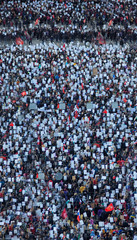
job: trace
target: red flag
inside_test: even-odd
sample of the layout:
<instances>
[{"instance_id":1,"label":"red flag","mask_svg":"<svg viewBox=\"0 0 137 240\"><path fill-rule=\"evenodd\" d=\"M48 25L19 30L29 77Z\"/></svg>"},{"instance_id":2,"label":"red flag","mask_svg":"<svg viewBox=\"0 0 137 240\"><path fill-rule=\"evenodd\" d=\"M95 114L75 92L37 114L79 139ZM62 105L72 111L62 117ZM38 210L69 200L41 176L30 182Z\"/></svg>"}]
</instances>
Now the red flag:
<instances>
[{"instance_id":1,"label":"red flag","mask_svg":"<svg viewBox=\"0 0 137 240\"><path fill-rule=\"evenodd\" d=\"M108 26L111 26L113 22L113 20L110 20Z\"/></svg>"},{"instance_id":2,"label":"red flag","mask_svg":"<svg viewBox=\"0 0 137 240\"><path fill-rule=\"evenodd\" d=\"M102 44L106 44L106 42L103 38L99 40L99 44L104 45Z\"/></svg>"},{"instance_id":3,"label":"red flag","mask_svg":"<svg viewBox=\"0 0 137 240\"><path fill-rule=\"evenodd\" d=\"M104 45L102 44L106 44L106 42L100 32L98 32L97 41L98 39L99 44Z\"/></svg>"},{"instance_id":4,"label":"red flag","mask_svg":"<svg viewBox=\"0 0 137 240\"><path fill-rule=\"evenodd\" d=\"M82 82L81 87L82 85L82 91L84 88L84 86Z\"/></svg>"},{"instance_id":5,"label":"red flag","mask_svg":"<svg viewBox=\"0 0 137 240\"><path fill-rule=\"evenodd\" d=\"M125 97L123 100L126 104L127 100Z\"/></svg>"},{"instance_id":6,"label":"red flag","mask_svg":"<svg viewBox=\"0 0 137 240\"><path fill-rule=\"evenodd\" d=\"M12 126L13 128L14 125L12 121L9 126Z\"/></svg>"},{"instance_id":7,"label":"red flag","mask_svg":"<svg viewBox=\"0 0 137 240\"><path fill-rule=\"evenodd\" d=\"M117 163L117 165L118 163L121 168L122 166L125 162L125 161L121 159L122 160L118 160Z\"/></svg>"},{"instance_id":8,"label":"red flag","mask_svg":"<svg viewBox=\"0 0 137 240\"><path fill-rule=\"evenodd\" d=\"M36 26L39 22L39 19L36 19L35 24Z\"/></svg>"},{"instance_id":9,"label":"red flag","mask_svg":"<svg viewBox=\"0 0 137 240\"><path fill-rule=\"evenodd\" d=\"M114 209L114 207L112 203L110 204L109 204L107 208L104 210L107 212L113 211Z\"/></svg>"},{"instance_id":10,"label":"red flag","mask_svg":"<svg viewBox=\"0 0 137 240\"><path fill-rule=\"evenodd\" d=\"M26 96L26 91L24 91L20 94L23 96Z\"/></svg>"},{"instance_id":11,"label":"red flag","mask_svg":"<svg viewBox=\"0 0 137 240\"><path fill-rule=\"evenodd\" d=\"M59 103L57 106L57 109L59 109Z\"/></svg>"},{"instance_id":12,"label":"red flag","mask_svg":"<svg viewBox=\"0 0 137 240\"><path fill-rule=\"evenodd\" d=\"M19 37L20 38L16 38L16 44L19 45L23 45L24 43L24 41Z\"/></svg>"},{"instance_id":13,"label":"red flag","mask_svg":"<svg viewBox=\"0 0 137 240\"><path fill-rule=\"evenodd\" d=\"M65 95L64 85L62 90Z\"/></svg>"},{"instance_id":14,"label":"red flag","mask_svg":"<svg viewBox=\"0 0 137 240\"><path fill-rule=\"evenodd\" d=\"M76 107L79 109L79 107L77 103Z\"/></svg>"},{"instance_id":15,"label":"red flag","mask_svg":"<svg viewBox=\"0 0 137 240\"><path fill-rule=\"evenodd\" d=\"M107 110L106 109L102 112L106 114L107 114Z\"/></svg>"},{"instance_id":16,"label":"red flag","mask_svg":"<svg viewBox=\"0 0 137 240\"><path fill-rule=\"evenodd\" d=\"M8 159L4 156L0 156L0 158L3 158L3 160L7 160Z\"/></svg>"},{"instance_id":17,"label":"red flag","mask_svg":"<svg viewBox=\"0 0 137 240\"><path fill-rule=\"evenodd\" d=\"M64 43L62 50L64 51L65 49L65 45Z\"/></svg>"},{"instance_id":18,"label":"red flag","mask_svg":"<svg viewBox=\"0 0 137 240\"><path fill-rule=\"evenodd\" d=\"M36 179L38 179L38 172L36 175Z\"/></svg>"},{"instance_id":19,"label":"red flag","mask_svg":"<svg viewBox=\"0 0 137 240\"><path fill-rule=\"evenodd\" d=\"M68 218L67 217L67 212L65 207L64 210L62 212L61 217L64 219Z\"/></svg>"},{"instance_id":20,"label":"red flag","mask_svg":"<svg viewBox=\"0 0 137 240\"><path fill-rule=\"evenodd\" d=\"M78 117L78 113L79 112L75 111L75 116L73 117L77 118Z\"/></svg>"},{"instance_id":21,"label":"red flag","mask_svg":"<svg viewBox=\"0 0 137 240\"><path fill-rule=\"evenodd\" d=\"M94 147L95 146L98 148L100 148L100 144L96 143L94 143Z\"/></svg>"}]
</instances>

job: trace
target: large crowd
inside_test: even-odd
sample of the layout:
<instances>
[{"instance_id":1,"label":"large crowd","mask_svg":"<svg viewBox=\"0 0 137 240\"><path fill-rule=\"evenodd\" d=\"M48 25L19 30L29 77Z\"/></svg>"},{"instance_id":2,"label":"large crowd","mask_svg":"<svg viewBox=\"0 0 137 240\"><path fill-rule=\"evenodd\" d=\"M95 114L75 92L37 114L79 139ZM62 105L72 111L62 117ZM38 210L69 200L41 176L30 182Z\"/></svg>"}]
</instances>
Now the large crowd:
<instances>
[{"instance_id":1,"label":"large crowd","mask_svg":"<svg viewBox=\"0 0 137 240\"><path fill-rule=\"evenodd\" d=\"M107 240L137 240L137 62L136 33L136 1L119 0L115 1L83 1L79 0L63 1L24 1L0 1L0 38L4 40L17 40L10 44L0 47L0 194L0 239L21 240L27 239L32 240L94 240L98 239ZM32 43L35 38L40 39L39 44ZM72 41L76 39L87 42ZM130 41L134 43L131 48Z\"/></svg>"},{"instance_id":2,"label":"large crowd","mask_svg":"<svg viewBox=\"0 0 137 240\"><path fill-rule=\"evenodd\" d=\"M126 235L126 240L135 234L137 221L137 197L136 190L137 186L136 161L137 124L136 109L137 101L136 50L124 45L107 44L100 46L93 44L89 46L68 44L60 47L54 44L45 45L41 44L37 45L21 46L13 45L0 49L0 72L1 76L0 119L1 128L0 133L0 156L1 161L0 172L0 194L1 236L17 236L22 239L123 239L117 237ZM109 204L113 204L112 211L105 211ZM80 212L80 221L76 218Z\"/></svg>"},{"instance_id":3,"label":"large crowd","mask_svg":"<svg viewBox=\"0 0 137 240\"><path fill-rule=\"evenodd\" d=\"M9 26L16 25L22 20L27 27L32 21L33 23L38 17L41 23L48 23L52 24L59 23L68 25L73 24L77 24L80 26L90 23L92 25L95 20L99 26L105 24L111 20L113 20L115 24L121 24L125 26L134 24L137 25L137 4L135 0L104 0L106 1L96 0L92 1L86 0L58 0L56 1L52 0L46 1L42 0L40 1L36 0L20 1L15 0L13 1L0 1L1 13L0 12L1 20L1 24L5 25L8 24Z\"/></svg>"},{"instance_id":4,"label":"large crowd","mask_svg":"<svg viewBox=\"0 0 137 240\"><path fill-rule=\"evenodd\" d=\"M87 0L83 1L79 0L53 1L55 0L47 1L36 1L0 1L0 40L14 40L17 36L22 37L27 40L31 42L35 38L46 40L54 40L59 41L63 39L65 41L71 41L75 39L84 40L91 42L96 38L98 31L102 33L106 39L114 40L117 41L121 40L124 42L128 40L133 41L137 40L137 2L134 0L130 1L126 0L114 0L104 1L100 0L92 1Z\"/></svg>"}]
</instances>

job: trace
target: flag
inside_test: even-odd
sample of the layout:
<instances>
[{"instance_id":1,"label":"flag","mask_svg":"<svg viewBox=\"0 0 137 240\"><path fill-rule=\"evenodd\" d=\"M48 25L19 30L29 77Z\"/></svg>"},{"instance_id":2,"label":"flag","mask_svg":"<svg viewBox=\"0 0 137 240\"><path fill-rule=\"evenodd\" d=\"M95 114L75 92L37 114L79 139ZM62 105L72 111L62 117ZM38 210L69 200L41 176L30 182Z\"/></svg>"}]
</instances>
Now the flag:
<instances>
[{"instance_id":1,"label":"flag","mask_svg":"<svg viewBox=\"0 0 137 240\"><path fill-rule=\"evenodd\" d=\"M4 156L0 156L0 158L4 159L2 160L6 160L8 159Z\"/></svg>"},{"instance_id":2,"label":"flag","mask_svg":"<svg viewBox=\"0 0 137 240\"><path fill-rule=\"evenodd\" d=\"M126 104L127 100L125 97L123 100Z\"/></svg>"},{"instance_id":3,"label":"flag","mask_svg":"<svg viewBox=\"0 0 137 240\"><path fill-rule=\"evenodd\" d=\"M36 19L35 24L36 25L38 25L39 21L39 19Z\"/></svg>"},{"instance_id":4,"label":"flag","mask_svg":"<svg viewBox=\"0 0 137 240\"><path fill-rule=\"evenodd\" d=\"M117 163L121 168L124 164L125 162L125 161L121 159L122 160L118 160Z\"/></svg>"},{"instance_id":5,"label":"flag","mask_svg":"<svg viewBox=\"0 0 137 240\"><path fill-rule=\"evenodd\" d=\"M112 203L110 204L109 204L107 208L105 210L106 212L110 212L114 210L114 207Z\"/></svg>"},{"instance_id":6,"label":"flag","mask_svg":"<svg viewBox=\"0 0 137 240\"><path fill-rule=\"evenodd\" d=\"M13 127L14 125L12 121L9 126Z\"/></svg>"},{"instance_id":7,"label":"flag","mask_svg":"<svg viewBox=\"0 0 137 240\"><path fill-rule=\"evenodd\" d=\"M64 85L62 90L65 95L65 90Z\"/></svg>"},{"instance_id":8,"label":"flag","mask_svg":"<svg viewBox=\"0 0 137 240\"><path fill-rule=\"evenodd\" d=\"M106 114L107 114L107 110L106 109L102 112Z\"/></svg>"},{"instance_id":9,"label":"flag","mask_svg":"<svg viewBox=\"0 0 137 240\"><path fill-rule=\"evenodd\" d=\"M19 37L17 38L16 39L16 44L19 45L23 45L24 43L24 41Z\"/></svg>"},{"instance_id":10,"label":"flag","mask_svg":"<svg viewBox=\"0 0 137 240\"><path fill-rule=\"evenodd\" d=\"M65 45L64 43L62 50L65 51Z\"/></svg>"},{"instance_id":11,"label":"flag","mask_svg":"<svg viewBox=\"0 0 137 240\"><path fill-rule=\"evenodd\" d=\"M36 179L38 179L38 172L36 175Z\"/></svg>"},{"instance_id":12,"label":"flag","mask_svg":"<svg viewBox=\"0 0 137 240\"><path fill-rule=\"evenodd\" d=\"M80 222L80 213L78 209L77 216L77 221Z\"/></svg>"},{"instance_id":13,"label":"flag","mask_svg":"<svg viewBox=\"0 0 137 240\"><path fill-rule=\"evenodd\" d=\"M98 148L100 148L100 144L96 143L92 144Z\"/></svg>"},{"instance_id":14,"label":"flag","mask_svg":"<svg viewBox=\"0 0 137 240\"><path fill-rule=\"evenodd\" d=\"M26 96L26 91L24 91L20 94L23 96Z\"/></svg>"},{"instance_id":15,"label":"flag","mask_svg":"<svg viewBox=\"0 0 137 240\"><path fill-rule=\"evenodd\" d=\"M111 26L113 22L113 20L110 20L108 24L108 26Z\"/></svg>"},{"instance_id":16,"label":"flag","mask_svg":"<svg viewBox=\"0 0 137 240\"><path fill-rule=\"evenodd\" d=\"M67 212L65 207L64 210L62 212L61 217L64 219L68 218L67 217Z\"/></svg>"},{"instance_id":17,"label":"flag","mask_svg":"<svg viewBox=\"0 0 137 240\"><path fill-rule=\"evenodd\" d=\"M82 82L81 87L82 85L82 91L84 88L84 86Z\"/></svg>"},{"instance_id":18,"label":"flag","mask_svg":"<svg viewBox=\"0 0 137 240\"><path fill-rule=\"evenodd\" d=\"M75 111L75 116L74 114L75 120L78 116L78 113L79 112Z\"/></svg>"},{"instance_id":19,"label":"flag","mask_svg":"<svg viewBox=\"0 0 137 240\"><path fill-rule=\"evenodd\" d=\"M98 40L99 44L104 45L102 44L106 44L106 42L104 38L103 37L99 31L98 34L98 35L96 39Z\"/></svg>"},{"instance_id":20,"label":"flag","mask_svg":"<svg viewBox=\"0 0 137 240\"><path fill-rule=\"evenodd\" d=\"M106 44L106 42L103 38L98 41L100 45Z\"/></svg>"},{"instance_id":21,"label":"flag","mask_svg":"<svg viewBox=\"0 0 137 240\"><path fill-rule=\"evenodd\" d=\"M78 110L79 108L78 103L76 106Z\"/></svg>"}]
</instances>

